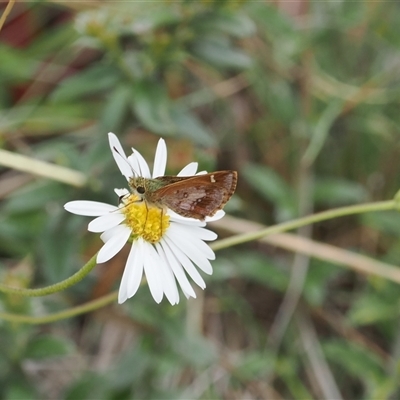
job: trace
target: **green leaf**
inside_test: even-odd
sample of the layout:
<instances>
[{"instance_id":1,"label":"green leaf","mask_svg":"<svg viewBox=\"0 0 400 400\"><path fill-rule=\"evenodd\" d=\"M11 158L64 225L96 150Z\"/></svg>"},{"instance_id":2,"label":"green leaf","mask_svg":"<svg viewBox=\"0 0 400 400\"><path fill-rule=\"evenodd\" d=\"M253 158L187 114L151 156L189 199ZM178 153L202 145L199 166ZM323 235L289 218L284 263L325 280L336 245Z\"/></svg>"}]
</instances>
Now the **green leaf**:
<instances>
[{"instance_id":1,"label":"green leaf","mask_svg":"<svg viewBox=\"0 0 400 400\"><path fill-rule=\"evenodd\" d=\"M281 12L279 8L273 5L266 4L262 4L257 2L250 2L247 7L250 15L254 20L260 24L261 28L280 36L284 38L290 37L293 33L294 34L298 35L298 31L294 28L293 22L287 14L288 13ZM280 38L277 36L277 41Z\"/></svg>"},{"instance_id":2,"label":"green leaf","mask_svg":"<svg viewBox=\"0 0 400 400\"><path fill-rule=\"evenodd\" d=\"M121 390L132 385L138 385L145 379L146 373L152 366L153 361L151 352L138 346L135 346L125 351L113 366L112 370L110 372L110 384L114 390Z\"/></svg>"},{"instance_id":3,"label":"green leaf","mask_svg":"<svg viewBox=\"0 0 400 400\"><path fill-rule=\"evenodd\" d=\"M380 359L371 352L355 344L341 340L334 339L332 340L327 340L321 344L328 360L337 364L340 368L342 374L351 374L358 377L362 382L367 383L371 380L377 381L378 379L383 377L384 371Z\"/></svg>"},{"instance_id":4,"label":"green leaf","mask_svg":"<svg viewBox=\"0 0 400 400\"><path fill-rule=\"evenodd\" d=\"M313 395L310 393L309 389L302 378L299 376L299 372L295 374L282 377L282 380L287 387L291 394L290 398L301 399L313 399Z\"/></svg>"},{"instance_id":5,"label":"green leaf","mask_svg":"<svg viewBox=\"0 0 400 400\"><path fill-rule=\"evenodd\" d=\"M51 100L54 102L70 102L85 96L91 95L111 89L115 86L120 78L119 72L113 67L96 64L92 67L88 68L81 72L73 76L62 81L59 87L52 93Z\"/></svg>"},{"instance_id":6,"label":"green leaf","mask_svg":"<svg viewBox=\"0 0 400 400\"><path fill-rule=\"evenodd\" d=\"M285 80L276 78L272 79L268 76L263 65L257 65L253 68L249 69L246 73L246 75L253 84L251 87L260 100L267 106L270 113L274 119L278 119L286 123L292 123L298 112L298 108L295 99L295 95L289 83Z\"/></svg>"},{"instance_id":7,"label":"green leaf","mask_svg":"<svg viewBox=\"0 0 400 400\"><path fill-rule=\"evenodd\" d=\"M293 191L277 173L268 167L254 164L246 164L241 171L244 177L256 192L260 194L264 199L272 202L276 209L279 220L288 219L294 216L296 211L293 198Z\"/></svg>"},{"instance_id":8,"label":"green leaf","mask_svg":"<svg viewBox=\"0 0 400 400\"><path fill-rule=\"evenodd\" d=\"M194 55L217 68L230 68L242 70L248 68L252 65L252 59L240 49L234 47L230 44L229 40L223 37L217 36L212 37L208 36L198 40L193 43L191 50Z\"/></svg>"},{"instance_id":9,"label":"green leaf","mask_svg":"<svg viewBox=\"0 0 400 400\"><path fill-rule=\"evenodd\" d=\"M27 55L33 59L36 60L40 58L51 57L62 49L69 48L78 38L78 33L71 24L58 24L55 26L48 26L36 34L34 39L25 50ZM64 66L60 64L59 68L64 70ZM55 65L51 65L51 68L55 68Z\"/></svg>"},{"instance_id":10,"label":"green leaf","mask_svg":"<svg viewBox=\"0 0 400 400\"><path fill-rule=\"evenodd\" d=\"M398 318L399 312L399 306L398 302L388 302L387 299L369 292L367 292L356 300L348 314L350 320L356 325L368 325L383 321L394 320Z\"/></svg>"},{"instance_id":11,"label":"green leaf","mask_svg":"<svg viewBox=\"0 0 400 400\"><path fill-rule=\"evenodd\" d=\"M145 127L159 134L171 136L178 135L192 140L198 144L205 146L211 146L215 145L212 135L196 117L182 107L173 104L167 95L165 88L156 82L142 81L134 85L133 92L133 108L136 115Z\"/></svg>"},{"instance_id":12,"label":"green leaf","mask_svg":"<svg viewBox=\"0 0 400 400\"><path fill-rule=\"evenodd\" d=\"M241 252L239 253L235 252L234 259L234 264L238 275L279 291L283 291L286 289L288 282L288 275L284 270L277 267L275 263L264 256L260 255L255 252Z\"/></svg>"},{"instance_id":13,"label":"green leaf","mask_svg":"<svg viewBox=\"0 0 400 400\"><path fill-rule=\"evenodd\" d=\"M133 103L133 109L137 117L144 126L150 130L159 134L172 135L174 127L170 113L170 109L171 105L165 89L161 84L149 81L140 81L134 85L132 89Z\"/></svg>"},{"instance_id":14,"label":"green leaf","mask_svg":"<svg viewBox=\"0 0 400 400\"><path fill-rule=\"evenodd\" d=\"M40 398L36 393L35 395L35 390L33 387L29 387L26 382L20 381L19 382L13 383L7 388L7 391L4 400L35 400Z\"/></svg>"},{"instance_id":15,"label":"green leaf","mask_svg":"<svg viewBox=\"0 0 400 400\"><path fill-rule=\"evenodd\" d=\"M123 119L127 113L129 108L129 104L131 89L125 85L121 85L116 88L110 95L107 100L105 107L102 113L100 124L105 132L112 131L118 131L122 128Z\"/></svg>"},{"instance_id":16,"label":"green leaf","mask_svg":"<svg viewBox=\"0 0 400 400\"><path fill-rule=\"evenodd\" d=\"M252 19L251 19L242 12L233 12L226 9L222 9L212 13L207 12L200 16L194 21L195 25L195 29L200 36L204 34L213 31L225 33L238 38L244 38L253 35L256 31L256 27Z\"/></svg>"},{"instance_id":17,"label":"green leaf","mask_svg":"<svg viewBox=\"0 0 400 400\"><path fill-rule=\"evenodd\" d=\"M213 344L202 336L193 334L186 335L182 332L179 332L179 340L176 340L176 331L170 332L166 335L170 335L169 340L171 348L178 355L180 360L183 362L198 368L204 368L216 361L216 350Z\"/></svg>"},{"instance_id":18,"label":"green leaf","mask_svg":"<svg viewBox=\"0 0 400 400\"><path fill-rule=\"evenodd\" d=\"M109 393L108 381L106 378L94 373L88 373L75 382L68 388L64 396L64 400L92 400L94 399L99 400L108 399L112 398Z\"/></svg>"},{"instance_id":19,"label":"green leaf","mask_svg":"<svg viewBox=\"0 0 400 400\"><path fill-rule=\"evenodd\" d=\"M244 353L242 357L238 360L241 364L237 366L237 371L240 375L242 380L243 379L251 381L264 376L269 372L270 372L273 364L273 359L272 355L267 353L263 351L254 351L250 350L246 353Z\"/></svg>"},{"instance_id":20,"label":"green leaf","mask_svg":"<svg viewBox=\"0 0 400 400\"><path fill-rule=\"evenodd\" d=\"M143 34L154 31L158 28L176 24L181 21L181 17L174 7L172 7L168 4L163 4L159 2L152 4L149 2L145 5L139 3L134 13L134 22L128 27L130 31L139 34ZM132 9L130 3L126 12L131 13ZM125 16L122 17L126 20Z\"/></svg>"},{"instance_id":21,"label":"green leaf","mask_svg":"<svg viewBox=\"0 0 400 400\"><path fill-rule=\"evenodd\" d=\"M324 301L326 301L326 298L329 287L329 283L342 273L342 269L331 263L324 261L316 259L310 259L310 270L306 277L306 281L304 287L304 295L308 302L314 306L322 306Z\"/></svg>"},{"instance_id":22,"label":"green leaf","mask_svg":"<svg viewBox=\"0 0 400 400\"><path fill-rule=\"evenodd\" d=\"M33 339L29 342L25 351L25 357L33 359L40 359L56 357L64 356L70 354L73 350L74 347L71 341L65 338L48 335L43 335Z\"/></svg>"},{"instance_id":23,"label":"green leaf","mask_svg":"<svg viewBox=\"0 0 400 400\"><path fill-rule=\"evenodd\" d=\"M16 83L21 81L30 79L39 66L37 61L31 57L27 56L26 52L13 48L8 46L3 43L0 43L0 81L9 83Z\"/></svg>"},{"instance_id":24,"label":"green leaf","mask_svg":"<svg viewBox=\"0 0 400 400\"><path fill-rule=\"evenodd\" d=\"M65 198L67 191L65 185L52 181L38 181L28 184L18 191L15 191L3 209L5 213L20 213L34 211L43 211L43 205L52 201L58 201Z\"/></svg>"},{"instance_id":25,"label":"green leaf","mask_svg":"<svg viewBox=\"0 0 400 400\"><path fill-rule=\"evenodd\" d=\"M33 211L28 213L20 213L11 215L1 216L0 223L0 251L4 254L15 254L20 256L18 257L24 257L28 252L32 251L33 238L37 238L40 233L40 229L46 218L44 214L37 211Z\"/></svg>"},{"instance_id":26,"label":"green leaf","mask_svg":"<svg viewBox=\"0 0 400 400\"><path fill-rule=\"evenodd\" d=\"M400 236L400 216L399 212L395 211L386 211L385 213L377 212L365 214L360 217L364 225L368 226L375 229L386 233L398 237Z\"/></svg>"},{"instance_id":27,"label":"green leaf","mask_svg":"<svg viewBox=\"0 0 400 400\"><path fill-rule=\"evenodd\" d=\"M20 131L26 131L30 134L43 135L49 134L54 135L55 131L59 130L64 131L72 130L82 125L95 116L98 108L95 103L81 103L77 102L69 104L48 103L45 105L38 105L38 104L15 106L10 110L0 111L0 129L4 129L11 130L16 128Z\"/></svg>"},{"instance_id":28,"label":"green leaf","mask_svg":"<svg viewBox=\"0 0 400 400\"><path fill-rule=\"evenodd\" d=\"M215 141L211 133L194 115L187 111L179 107L171 107L171 116L172 120L175 125L175 130L177 134L182 137L187 138L191 140L197 144L202 146L207 147L215 146Z\"/></svg>"},{"instance_id":29,"label":"green leaf","mask_svg":"<svg viewBox=\"0 0 400 400\"><path fill-rule=\"evenodd\" d=\"M75 216L69 215L62 210L59 213L51 215L43 226L37 241L37 250L40 256L40 262L43 274L51 284L62 280L73 274L79 266L83 264L83 260L80 257L80 245L86 231L87 220ZM97 240L94 236L92 240Z\"/></svg>"},{"instance_id":30,"label":"green leaf","mask_svg":"<svg viewBox=\"0 0 400 400\"><path fill-rule=\"evenodd\" d=\"M314 199L317 204L322 205L337 206L361 202L366 201L368 197L368 193L364 187L359 183L337 178L320 178L315 181L314 192Z\"/></svg>"}]
</instances>

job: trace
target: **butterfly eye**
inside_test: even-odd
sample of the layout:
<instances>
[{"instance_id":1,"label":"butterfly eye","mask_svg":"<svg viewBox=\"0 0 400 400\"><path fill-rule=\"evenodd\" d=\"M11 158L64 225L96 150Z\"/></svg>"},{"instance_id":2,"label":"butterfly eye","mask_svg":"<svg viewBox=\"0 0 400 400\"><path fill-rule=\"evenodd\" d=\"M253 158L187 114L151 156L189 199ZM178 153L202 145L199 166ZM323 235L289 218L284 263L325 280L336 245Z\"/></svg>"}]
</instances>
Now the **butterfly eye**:
<instances>
[{"instance_id":1,"label":"butterfly eye","mask_svg":"<svg viewBox=\"0 0 400 400\"><path fill-rule=\"evenodd\" d=\"M145 188L142 186L138 186L136 189L139 194L144 194L145 192Z\"/></svg>"}]
</instances>

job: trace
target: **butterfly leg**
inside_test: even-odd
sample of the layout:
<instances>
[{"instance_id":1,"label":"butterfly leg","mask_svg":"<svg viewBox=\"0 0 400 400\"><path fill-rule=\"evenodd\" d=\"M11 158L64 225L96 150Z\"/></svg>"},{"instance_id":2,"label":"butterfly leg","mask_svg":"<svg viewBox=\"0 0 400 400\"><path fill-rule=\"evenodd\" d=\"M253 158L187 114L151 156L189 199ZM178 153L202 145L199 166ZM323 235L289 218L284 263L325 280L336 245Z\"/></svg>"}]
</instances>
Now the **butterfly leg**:
<instances>
[{"instance_id":1,"label":"butterfly leg","mask_svg":"<svg viewBox=\"0 0 400 400\"><path fill-rule=\"evenodd\" d=\"M163 229L163 225L162 227L163 221L163 216L164 208L161 207L161 214L160 229L160 237L162 237Z\"/></svg>"},{"instance_id":2,"label":"butterfly leg","mask_svg":"<svg viewBox=\"0 0 400 400\"><path fill-rule=\"evenodd\" d=\"M147 223L149 211L148 206L146 201L144 201L144 202L146 209L146 217L144 222L142 232L142 236L145 232L145 230Z\"/></svg>"}]
</instances>

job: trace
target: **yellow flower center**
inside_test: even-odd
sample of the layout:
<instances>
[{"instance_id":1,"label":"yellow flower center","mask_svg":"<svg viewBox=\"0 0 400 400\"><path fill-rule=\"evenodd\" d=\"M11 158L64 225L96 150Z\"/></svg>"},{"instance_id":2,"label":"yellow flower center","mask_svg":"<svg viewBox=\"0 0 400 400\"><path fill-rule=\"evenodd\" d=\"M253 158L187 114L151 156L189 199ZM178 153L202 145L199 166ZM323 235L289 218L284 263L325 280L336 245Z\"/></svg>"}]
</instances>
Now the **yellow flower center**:
<instances>
[{"instance_id":1,"label":"yellow flower center","mask_svg":"<svg viewBox=\"0 0 400 400\"><path fill-rule=\"evenodd\" d=\"M132 230L131 240L135 240L139 237L143 237L147 242L154 243L158 242L162 237L170 224L169 217L162 208L149 204L142 200L136 195L132 194L123 198L121 211L125 214L126 219L125 222Z\"/></svg>"}]
</instances>

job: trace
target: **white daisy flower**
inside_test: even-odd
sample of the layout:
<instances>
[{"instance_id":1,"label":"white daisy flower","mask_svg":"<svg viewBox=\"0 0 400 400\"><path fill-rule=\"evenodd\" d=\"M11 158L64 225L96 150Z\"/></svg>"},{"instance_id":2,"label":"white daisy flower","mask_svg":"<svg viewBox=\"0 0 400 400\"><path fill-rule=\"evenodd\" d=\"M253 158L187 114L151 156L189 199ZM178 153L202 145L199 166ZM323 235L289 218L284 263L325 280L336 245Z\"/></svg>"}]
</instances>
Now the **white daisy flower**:
<instances>
[{"instance_id":1,"label":"white daisy flower","mask_svg":"<svg viewBox=\"0 0 400 400\"><path fill-rule=\"evenodd\" d=\"M119 289L118 302L123 303L138 291L144 271L152 296L156 302L160 303L164 294L172 305L179 303L179 294L176 282L177 281L186 297L197 297L187 275L203 290L206 285L197 268L208 274L212 274L211 260L215 259L215 254L205 242L215 240L218 236L213 232L204 228L206 222L190 218L185 218L168 209L162 209L143 201L137 193L133 194L125 189L114 189L121 203L117 206L91 201L72 201L65 204L64 208L74 214L97 217L89 223L88 230L92 232L101 232L101 238L104 243L97 256L97 263L104 263L116 255L129 240L131 246ZM164 139L159 140L156 152L152 175L147 163L138 151L133 149L133 154L127 157L118 139L113 133L109 133L109 141L111 150L118 167L128 181L135 175L134 171L144 178L155 178L165 174L167 151ZM197 173L197 163L192 162L182 169L178 176L191 176ZM223 217L225 213L221 209L211 218L206 218L206 221L217 220Z\"/></svg>"}]
</instances>

